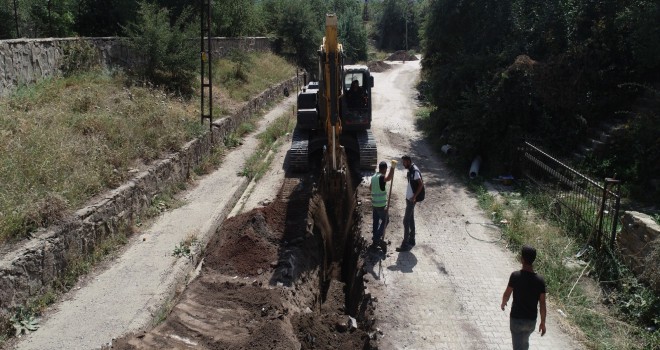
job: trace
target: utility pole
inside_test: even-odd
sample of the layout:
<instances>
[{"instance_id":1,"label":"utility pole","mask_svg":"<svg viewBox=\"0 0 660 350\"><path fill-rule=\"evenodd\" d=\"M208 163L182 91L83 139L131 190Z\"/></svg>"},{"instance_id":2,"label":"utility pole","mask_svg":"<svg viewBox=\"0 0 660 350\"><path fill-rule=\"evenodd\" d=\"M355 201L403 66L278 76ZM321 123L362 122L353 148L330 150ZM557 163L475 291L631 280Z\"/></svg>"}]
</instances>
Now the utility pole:
<instances>
[{"instance_id":1,"label":"utility pole","mask_svg":"<svg viewBox=\"0 0 660 350\"><path fill-rule=\"evenodd\" d=\"M408 21L407 10L406 8L405 21L405 47L406 53L408 50Z\"/></svg>"},{"instance_id":2,"label":"utility pole","mask_svg":"<svg viewBox=\"0 0 660 350\"><path fill-rule=\"evenodd\" d=\"M201 45L200 49L201 55L201 70L200 74L201 78L201 123L203 124L205 119L209 120L210 130L213 126L213 101L212 68L211 21L211 0L201 0L201 16L200 20L201 28Z\"/></svg>"}]
</instances>

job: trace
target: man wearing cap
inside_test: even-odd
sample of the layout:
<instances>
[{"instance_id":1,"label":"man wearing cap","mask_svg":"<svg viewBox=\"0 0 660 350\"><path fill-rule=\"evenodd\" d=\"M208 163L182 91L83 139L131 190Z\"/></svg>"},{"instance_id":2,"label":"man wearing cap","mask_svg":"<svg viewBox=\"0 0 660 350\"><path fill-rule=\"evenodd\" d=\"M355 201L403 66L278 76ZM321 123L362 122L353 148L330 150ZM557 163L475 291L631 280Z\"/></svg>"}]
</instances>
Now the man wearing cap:
<instances>
[{"instance_id":1,"label":"man wearing cap","mask_svg":"<svg viewBox=\"0 0 660 350\"><path fill-rule=\"evenodd\" d=\"M386 208L387 206L387 194L386 183L392 180L393 176L394 166L391 167L389 173L387 173L387 163L383 161L379 163L378 170L371 178L371 186L373 221L373 242L372 247L380 247L383 252L385 252L387 247L386 243L382 240L385 228L389 220Z\"/></svg>"},{"instance_id":2,"label":"man wearing cap","mask_svg":"<svg viewBox=\"0 0 660 350\"><path fill-rule=\"evenodd\" d=\"M401 246L395 249L398 251L408 251L415 246L415 235L414 208L417 201L424 199L420 196L424 191L424 186L419 168L413 163L409 155L404 155L402 158L403 165L408 171L407 176L406 205L403 223L404 227L404 237Z\"/></svg>"}]
</instances>

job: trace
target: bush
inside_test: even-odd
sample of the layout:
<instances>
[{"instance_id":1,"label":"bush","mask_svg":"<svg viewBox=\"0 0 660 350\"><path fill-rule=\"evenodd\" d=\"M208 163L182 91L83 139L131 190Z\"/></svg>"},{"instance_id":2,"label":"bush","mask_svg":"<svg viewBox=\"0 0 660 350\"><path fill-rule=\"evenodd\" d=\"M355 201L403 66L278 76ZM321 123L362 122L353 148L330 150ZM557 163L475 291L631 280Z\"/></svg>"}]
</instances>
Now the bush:
<instances>
[{"instance_id":1,"label":"bush","mask_svg":"<svg viewBox=\"0 0 660 350\"><path fill-rule=\"evenodd\" d=\"M65 76L69 76L75 73L83 71L87 71L96 67L99 65L99 54L95 46L84 40L78 39L63 48L63 57L60 69Z\"/></svg>"},{"instance_id":2,"label":"bush","mask_svg":"<svg viewBox=\"0 0 660 350\"><path fill-rule=\"evenodd\" d=\"M138 13L138 22L129 24L125 29L128 38L126 42L136 58L136 68L133 73L136 78L146 80L158 86L163 86L172 91L187 95L192 93L192 79L195 75L197 64L195 46L198 42L191 39L197 36L197 26L191 8L185 8L174 24L170 24L169 10L141 1Z\"/></svg>"}]
</instances>

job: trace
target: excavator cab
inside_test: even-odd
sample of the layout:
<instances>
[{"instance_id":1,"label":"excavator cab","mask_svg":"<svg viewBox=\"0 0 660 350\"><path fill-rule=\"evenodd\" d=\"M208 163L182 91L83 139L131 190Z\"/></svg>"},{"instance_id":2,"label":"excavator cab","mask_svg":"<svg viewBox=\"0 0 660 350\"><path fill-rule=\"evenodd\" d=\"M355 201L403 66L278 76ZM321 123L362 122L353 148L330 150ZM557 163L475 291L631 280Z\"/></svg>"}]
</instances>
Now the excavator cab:
<instances>
[{"instance_id":1,"label":"excavator cab","mask_svg":"<svg viewBox=\"0 0 660 350\"><path fill-rule=\"evenodd\" d=\"M367 66L355 65L344 65L343 81L342 112L341 112L344 130L348 131L353 130L362 130L371 129L372 111L371 91L374 85L374 80Z\"/></svg>"}]
</instances>

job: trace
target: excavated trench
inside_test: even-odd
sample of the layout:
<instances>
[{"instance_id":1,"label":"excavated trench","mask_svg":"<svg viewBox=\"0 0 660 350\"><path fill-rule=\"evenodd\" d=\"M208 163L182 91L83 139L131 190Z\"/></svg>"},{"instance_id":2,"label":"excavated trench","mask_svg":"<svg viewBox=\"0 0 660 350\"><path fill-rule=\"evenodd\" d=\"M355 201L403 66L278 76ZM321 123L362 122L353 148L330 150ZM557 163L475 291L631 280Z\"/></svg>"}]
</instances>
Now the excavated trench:
<instances>
[{"instance_id":1,"label":"excavated trench","mask_svg":"<svg viewBox=\"0 0 660 350\"><path fill-rule=\"evenodd\" d=\"M179 297L165 320L151 330L127 336L112 343L112 349L180 348L213 349L376 349L375 341L369 336L373 322L371 299L364 295L363 262L359 255L365 248L365 242L360 235L361 216L356 209L355 184L360 175L350 176L345 186L339 190L320 185L328 182L317 172L300 177L287 177L275 200L268 205L226 220L206 246L200 275L190 283Z\"/></svg>"}]
</instances>

